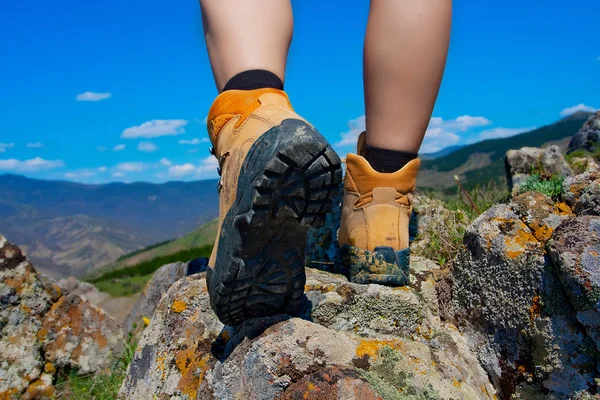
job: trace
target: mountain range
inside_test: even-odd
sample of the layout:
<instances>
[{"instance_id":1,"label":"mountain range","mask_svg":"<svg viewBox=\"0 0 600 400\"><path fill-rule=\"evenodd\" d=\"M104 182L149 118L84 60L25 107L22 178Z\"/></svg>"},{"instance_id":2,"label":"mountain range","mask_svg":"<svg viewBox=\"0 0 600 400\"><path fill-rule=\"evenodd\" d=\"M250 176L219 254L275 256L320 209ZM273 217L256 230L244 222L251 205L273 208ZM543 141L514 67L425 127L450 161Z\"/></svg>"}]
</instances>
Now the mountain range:
<instances>
[{"instance_id":1,"label":"mountain range","mask_svg":"<svg viewBox=\"0 0 600 400\"><path fill-rule=\"evenodd\" d=\"M140 183L113 183L101 185L89 185L71 182L38 180L16 175L0 175L0 232L12 241L22 247L41 270L50 276L59 277L70 275L82 276L94 268L113 262L119 257L151 244L175 238L190 232L218 216L217 180L209 180L190 182L170 182L162 184Z\"/></svg>"}]
</instances>

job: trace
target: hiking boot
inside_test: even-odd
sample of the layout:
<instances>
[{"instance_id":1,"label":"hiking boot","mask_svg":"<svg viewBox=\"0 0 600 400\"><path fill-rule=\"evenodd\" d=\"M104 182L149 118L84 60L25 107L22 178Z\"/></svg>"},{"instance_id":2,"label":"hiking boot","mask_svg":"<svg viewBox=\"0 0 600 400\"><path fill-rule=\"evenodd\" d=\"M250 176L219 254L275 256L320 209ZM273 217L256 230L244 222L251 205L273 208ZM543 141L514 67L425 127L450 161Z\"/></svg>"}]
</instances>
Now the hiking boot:
<instances>
[{"instance_id":1,"label":"hiking boot","mask_svg":"<svg viewBox=\"0 0 600 400\"><path fill-rule=\"evenodd\" d=\"M322 135L293 111L287 95L281 90L267 89L226 91L219 95L211 107L208 118L208 130L213 147L211 151L219 161L219 175L220 209L217 236L207 271L207 281L211 305L217 316L226 325L237 325L247 318L294 312L302 297L305 283L304 256L307 228L321 224L331 208L342 178L340 159Z\"/></svg>"},{"instance_id":2,"label":"hiking boot","mask_svg":"<svg viewBox=\"0 0 600 400\"><path fill-rule=\"evenodd\" d=\"M374 170L362 155L365 147L365 134L361 133L358 144L358 154L348 154L346 161L346 176L344 182L344 194L340 227L338 233L338 242L341 248L344 267L349 270L351 281L358 283L373 283L398 286L409 284L409 222L412 211L412 196L420 163L418 158L411 161L398 171L393 173L380 173Z\"/></svg>"}]
</instances>

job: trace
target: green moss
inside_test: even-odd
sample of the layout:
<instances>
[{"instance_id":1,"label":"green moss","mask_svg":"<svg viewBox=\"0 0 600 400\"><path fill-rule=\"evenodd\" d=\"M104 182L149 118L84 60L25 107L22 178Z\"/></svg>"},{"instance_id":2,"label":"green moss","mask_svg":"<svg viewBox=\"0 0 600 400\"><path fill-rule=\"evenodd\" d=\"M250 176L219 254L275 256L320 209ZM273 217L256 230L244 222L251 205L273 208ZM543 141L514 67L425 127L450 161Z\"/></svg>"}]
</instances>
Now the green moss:
<instances>
[{"instance_id":1,"label":"green moss","mask_svg":"<svg viewBox=\"0 0 600 400\"><path fill-rule=\"evenodd\" d=\"M115 278L103 280L94 283L94 285L99 290L107 293L114 297L129 296L141 292L144 288L147 282L152 278L152 273L147 275L127 277L123 278Z\"/></svg>"}]
</instances>

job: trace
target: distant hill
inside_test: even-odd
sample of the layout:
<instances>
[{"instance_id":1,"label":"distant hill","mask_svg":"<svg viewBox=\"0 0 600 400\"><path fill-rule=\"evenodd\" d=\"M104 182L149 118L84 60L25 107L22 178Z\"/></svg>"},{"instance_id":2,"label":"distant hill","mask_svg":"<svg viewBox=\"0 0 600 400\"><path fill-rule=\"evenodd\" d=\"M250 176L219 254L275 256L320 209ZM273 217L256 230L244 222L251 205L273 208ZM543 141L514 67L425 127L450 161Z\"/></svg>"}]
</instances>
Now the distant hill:
<instances>
[{"instance_id":1,"label":"distant hill","mask_svg":"<svg viewBox=\"0 0 600 400\"><path fill-rule=\"evenodd\" d=\"M450 154L463 147L465 146L463 145L453 145L455 146L450 146L436 152L430 153L419 154L419 158L422 160L430 160L445 156Z\"/></svg>"},{"instance_id":2,"label":"distant hill","mask_svg":"<svg viewBox=\"0 0 600 400\"><path fill-rule=\"evenodd\" d=\"M188 233L218 216L217 180L186 182L170 182L162 184L140 183L114 183L102 185L88 185L70 182L38 180L16 175L0 175L0 233L24 249L37 267L50 276L84 275L94 268L111 263L121 256L154 243L176 238Z\"/></svg>"},{"instance_id":3,"label":"distant hill","mask_svg":"<svg viewBox=\"0 0 600 400\"><path fill-rule=\"evenodd\" d=\"M565 147L572 136L580 129L583 124L591 115L590 113L578 112L550 125L539 128L532 131L510 137L497 139L491 139L465 146L445 156L430 160L425 160L419 173L418 184L420 188L429 188L435 190L443 190L456 186L452 176L458 175L465 186L470 187L486 183L492 180L500 180L505 176L504 157L507 151L511 149L518 149L525 146L534 147L541 147L553 144L558 144Z\"/></svg>"},{"instance_id":4,"label":"distant hill","mask_svg":"<svg viewBox=\"0 0 600 400\"><path fill-rule=\"evenodd\" d=\"M216 237L218 220L214 219L197 229L183 236L173 240L148 246L148 247L120 257L118 260L103 267L94 270L87 278L94 278L94 277L110 271L136 265L155 258L170 255L185 250L202 247L214 244Z\"/></svg>"}]
</instances>

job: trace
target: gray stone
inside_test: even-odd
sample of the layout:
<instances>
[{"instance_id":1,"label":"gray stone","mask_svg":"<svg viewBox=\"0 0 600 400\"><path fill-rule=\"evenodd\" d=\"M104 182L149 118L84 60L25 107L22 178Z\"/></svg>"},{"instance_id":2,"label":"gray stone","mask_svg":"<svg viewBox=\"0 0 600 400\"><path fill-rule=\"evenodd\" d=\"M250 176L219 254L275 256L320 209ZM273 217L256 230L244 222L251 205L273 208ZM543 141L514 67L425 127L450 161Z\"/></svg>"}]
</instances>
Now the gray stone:
<instances>
[{"instance_id":1,"label":"gray stone","mask_svg":"<svg viewBox=\"0 0 600 400\"><path fill-rule=\"evenodd\" d=\"M145 326L144 318L151 319L154 312L162 297L169 289L173 284L187 275L187 264L182 262L177 262L162 266L153 274L152 278L146 285L142 293L125 321L124 328L126 332L134 331L134 336L138 337L141 331Z\"/></svg>"},{"instance_id":2,"label":"gray stone","mask_svg":"<svg viewBox=\"0 0 600 400\"><path fill-rule=\"evenodd\" d=\"M544 246L538 241L531 230L508 205L497 205L485 212L468 228L464 239L465 249L460 252L453 266L452 275L452 314L495 386L505 398L515 393L520 382L527 382L561 398L594 385L596 354L592 344L574 317L574 312L552 267L545 256Z\"/></svg>"},{"instance_id":3,"label":"gray stone","mask_svg":"<svg viewBox=\"0 0 600 400\"><path fill-rule=\"evenodd\" d=\"M563 183L563 191L562 198L565 203L571 207L576 214L581 215L595 215L600 216L600 172L596 171L588 171L586 172L566 179Z\"/></svg>"},{"instance_id":4,"label":"gray stone","mask_svg":"<svg viewBox=\"0 0 600 400\"><path fill-rule=\"evenodd\" d=\"M101 310L76 294L66 292L49 280L41 278L20 250L0 235L0 398L44 399L52 397L54 393L53 383L59 374L75 370L82 374L97 373L110 367L123 350L124 337L117 324Z\"/></svg>"},{"instance_id":5,"label":"gray stone","mask_svg":"<svg viewBox=\"0 0 600 400\"><path fill-rule=\"evenodd\" d=\"M85 299L89 300L92 304L97 305L111 297L109 293L100 292L96 287L89 283L80 281L76 277L71 276L71 277L61 279L57 282L58 286L71 293L76 294Z\"/></svg>"},{"instance_id":6,"label":"gray stone","mask_svg":"<svg viewBox=\"0 0 600 400\"><path fill-rule=\"evenodd\" d=\"M512 191L525 181L531 175L535 173L552 175L567 176L573 175L573 171L565 160L558 146L554 145L543 149L539 148L524 147L518 150L509 150L506 154L505 160L506 172L509 188Z\"/></svg>"},{"instance_id":7,"label":"gray stone","mask_svg":"<svg viewBox=\"0 0 600 400\"><path fill-rule=\"evenodd\" d=\"M598 111L587 120L577 134L574 135L569 144L569 152L582 149L580 150L592 151L600 142L600 111Z\"/></svg>"},{"instance_id":8,"label":"gray stone","mask_svg":"<svg viewBox=\"0 0 600 400\"><path fill-rule=\"evenodd\" d=\"M371 399L374 393L383 398L396 398L400 392L407 398L446 398L469 399L493 398L495 391L457 329L432 316L427 305L417 303L420 298L412 288L392 289L377 285L355 285L340 276L309 269L306 290L308 300L302 313L313 322L284 315L249 320L237 327L223 326L210 309L204 274L192 275L175 283L160 302L150 324L143 334L119 394L120 399L172 398L185 399L255 399L296 398L300 392L305 399L320 399L326 393L335 398ZM382 309L386 303L393 312ZM377 318L376 311L387 317Z\"/></svg>"},{"instance_id":9,"label":"gray stone","mask_svg":"<svg viewBox=\"0 0 600 400\"><path fill-rule=\"evenodd\" d=\"M565 222L554 232L550 248L550 254L559 274L560 279L566 289L566 293L577 311L577 320L586 327L587 335L593 339L600 352L600 217L590 216L580 216Z\"/></svg>"}]
</instances>

